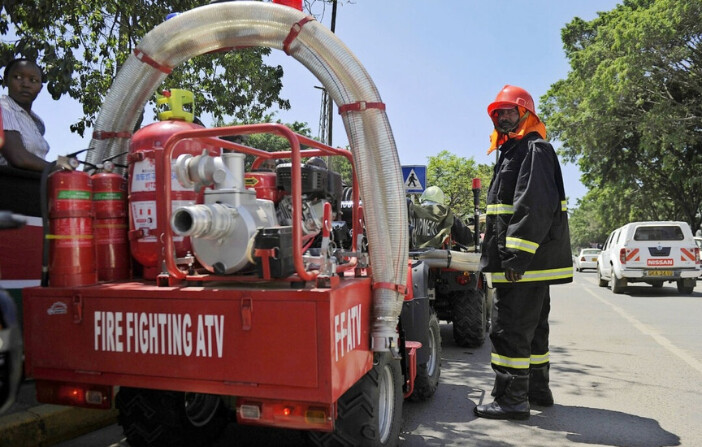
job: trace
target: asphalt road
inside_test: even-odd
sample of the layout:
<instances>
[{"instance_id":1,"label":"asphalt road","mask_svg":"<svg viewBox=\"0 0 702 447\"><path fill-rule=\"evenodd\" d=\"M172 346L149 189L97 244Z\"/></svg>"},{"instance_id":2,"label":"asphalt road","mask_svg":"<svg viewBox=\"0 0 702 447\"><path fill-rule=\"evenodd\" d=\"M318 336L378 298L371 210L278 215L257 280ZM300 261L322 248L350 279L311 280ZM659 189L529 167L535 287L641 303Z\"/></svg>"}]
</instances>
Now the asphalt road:
<instances>
[{"instance_id":1,"label":"asphalt road","mask_svg":"<svg viewBox=\"0 0 702 447\"><path fill-rule=\"evenodd\" d=\"M441 382L435 397L424 403L405 402L403 427L400 446L528 446L541 447L571 445L634 447L702 446L700 407L702 400L702 281L691 296L680 296L672 283L656 290L647 285L633 286L623 295L615 295L607 288L598 288L594 271L578 272L574 284L552 287L551 338L551 384L557 404L550 408L533 408L528 421L502 421L477 419L471 411L476 404L490 400L493 376L489 363L489 341L479 349L459 348L453 344L450 324L442 323L443 346ZM253 428L231 424L216 446L305 446L304 438L298 432ZM119 426L114 425L58 446L65 447L127 446Z\"/></svg>"}]
</instances>

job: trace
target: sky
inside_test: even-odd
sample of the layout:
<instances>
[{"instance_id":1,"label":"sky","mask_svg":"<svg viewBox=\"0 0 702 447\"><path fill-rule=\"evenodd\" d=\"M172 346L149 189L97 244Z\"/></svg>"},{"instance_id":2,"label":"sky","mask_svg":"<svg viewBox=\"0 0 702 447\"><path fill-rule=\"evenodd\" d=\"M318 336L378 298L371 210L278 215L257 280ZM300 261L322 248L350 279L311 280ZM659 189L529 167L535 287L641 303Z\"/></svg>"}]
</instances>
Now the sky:
<instances>
[{"instance_id":1,"label":"sky","mask_svg":"<svg viewBox=\"0 0 702 447\"><path fill-rule=\"evenodd\" d=\"M345 1L338 6L335 32L366 69L379 91L384 103L402 165L426 165L429 157L446 150L460 157L473 158L478 164L494 163L494 155L486 155L492 125L485 109L505 84L524 87L534 98L538 114L541 98L556 81L566 78L570 68L564 54L561 38L561 29L575 17L588 21L597 17L597 12L613 10L621 0L356 0L350 3ZM284 71L282 97L290 100L291 110L276 112L276 117L285 122L307 122L314 136L318 135L321 99L320 82L301 64L281 51L274 50L266 63L283 66ZM54 101L47 92L41 92L32 109L43 118L47 128L46 137L52 147L47 160L87 147L91 140L71 133L68 127L82 115L81 105L69 98ZM567 196L571 207L588 191L581 183L578 165L562 162ZM349 143L335 105L333 129L333 146L344 147ZM327 9L320 22L330 28L331 8ZM204 116L205 125L212 125Z\"/></svg>"}]
</instances>

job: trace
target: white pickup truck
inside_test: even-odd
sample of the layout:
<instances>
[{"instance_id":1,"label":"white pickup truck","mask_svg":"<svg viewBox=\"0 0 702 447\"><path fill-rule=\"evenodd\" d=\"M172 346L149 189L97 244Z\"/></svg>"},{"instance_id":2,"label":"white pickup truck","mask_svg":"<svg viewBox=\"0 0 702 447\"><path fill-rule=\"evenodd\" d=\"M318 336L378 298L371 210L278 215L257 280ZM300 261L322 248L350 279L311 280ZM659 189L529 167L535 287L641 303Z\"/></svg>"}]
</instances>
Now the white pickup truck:
<instances>
[{"instance_id":1,"label":"white pickup truck","mask_svg":"<svg viewBox=\"0 0 702 447\"><path fill-rule=\"evenodd\" d=\"M674 221L652 221L648 222L633 222L616 229L609 235L597 260L598 285L605 288L611 280L611 288L614 293L624 293L628 283L643 282L650 284L654 287L662 287L665 282L676 282L678 290L681 294L692 294L696 283L696 279L700 274L700 249L696 244L689 226L686 222Z\"/></svg>"}]
</instances>

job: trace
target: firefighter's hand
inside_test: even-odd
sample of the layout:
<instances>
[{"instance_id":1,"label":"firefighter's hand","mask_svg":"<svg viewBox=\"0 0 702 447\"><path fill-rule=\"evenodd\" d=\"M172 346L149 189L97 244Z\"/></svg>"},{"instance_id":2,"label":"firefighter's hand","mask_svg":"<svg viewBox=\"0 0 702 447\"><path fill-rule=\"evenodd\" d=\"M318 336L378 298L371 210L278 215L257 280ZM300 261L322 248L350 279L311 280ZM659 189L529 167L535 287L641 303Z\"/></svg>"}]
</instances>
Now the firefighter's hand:
<instances>
[{"instance_id":1,"label":"firefighter's hand","mask_svg":"<svg viewBox=\"0 0 702 447\"><path fill-rule=\"evenodd\" d=\"M523 274L509 268L508 267L505 271L505 276L508 281L512 282L516 282L522 279Z\"/></svg>"}]
</instances>

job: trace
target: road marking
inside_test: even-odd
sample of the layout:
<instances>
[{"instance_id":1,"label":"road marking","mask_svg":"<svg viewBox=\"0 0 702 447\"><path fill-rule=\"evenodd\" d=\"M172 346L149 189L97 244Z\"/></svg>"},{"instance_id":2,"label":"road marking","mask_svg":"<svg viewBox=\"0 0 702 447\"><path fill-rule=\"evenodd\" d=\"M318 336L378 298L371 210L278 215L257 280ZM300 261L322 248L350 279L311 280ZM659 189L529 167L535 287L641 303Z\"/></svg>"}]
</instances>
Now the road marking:
<instances>
[{"instance_id":1,"label":"road marking","mask_svg":"<svg viewBox=\"0 0 702 447\"><path fill-rule=\"evenodd\" d=\"M697 361L695 358L684 350L676 346L666 338L658 333L653 329L642 323L619 307L599 296L595 292L588 288L585 288L586 291L602 302L610 307L621 316L628 321L642 333L651 337L660 345L667 350L681 359L697 371L702 374L702 362Z\"/></svg>"}]
</instances>

